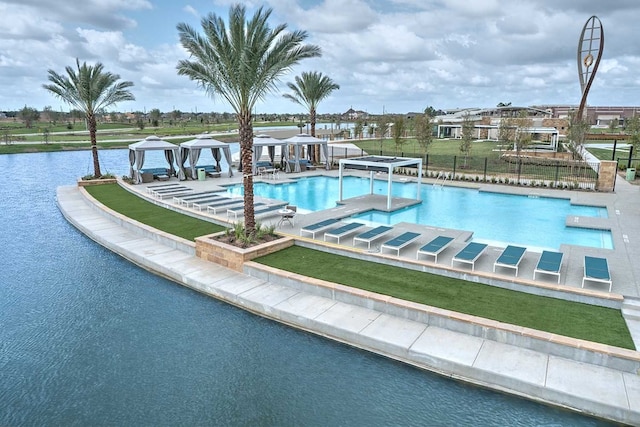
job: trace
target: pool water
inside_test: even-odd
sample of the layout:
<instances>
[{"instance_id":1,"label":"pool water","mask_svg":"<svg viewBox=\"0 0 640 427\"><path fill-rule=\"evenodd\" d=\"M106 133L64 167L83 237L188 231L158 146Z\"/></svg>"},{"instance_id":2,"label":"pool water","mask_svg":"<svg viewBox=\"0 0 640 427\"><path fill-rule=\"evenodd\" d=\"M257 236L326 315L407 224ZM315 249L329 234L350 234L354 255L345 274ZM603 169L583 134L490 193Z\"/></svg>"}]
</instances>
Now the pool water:
<instances>
[{"instance_id":1,"label":"pool water","mask_svg":"<svg viewBox=\"0 0 640 427\"><path fill-rule=\"evenodd\" d=\"M569 199L512 195L452 187L435 187L431 185L421 185L421 204L389 213L373 210L354 216L354 220L391 225L406 222L473 232L473 240L500 245L512 244L523 245L533 248L559 250L562 244L613 249L613 240L610 231L565 226L567 216L577 216L607 218L607 208L571 204ZM262 182L254 184L254 193L258 196L283 200L296 205L301 209L315 211L334 208L338 199L339 185L338 178L321 176L298 179L290 183L270 183ZM343 199L369 194L369 178L348 176L343 178ZM417 184L394 182L392 188L392 196L415 199ZM374 180L374 194L387 195L387 181ZM229 187L228 192L238 195L242 193L242 185Z\"/></svg>"}]
</instances>

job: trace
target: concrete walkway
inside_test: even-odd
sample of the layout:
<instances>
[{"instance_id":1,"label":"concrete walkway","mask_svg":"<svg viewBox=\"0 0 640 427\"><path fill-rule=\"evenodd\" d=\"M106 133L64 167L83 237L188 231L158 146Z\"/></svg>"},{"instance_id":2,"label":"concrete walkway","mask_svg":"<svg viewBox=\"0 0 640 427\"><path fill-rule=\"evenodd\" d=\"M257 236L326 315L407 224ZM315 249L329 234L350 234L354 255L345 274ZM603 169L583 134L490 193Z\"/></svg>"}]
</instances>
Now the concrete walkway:
<instances>
[{"instance_id":1,"label":"concrete walkway","mask_svg":"<svg viewBox=\"0 0 640 427\"><path fill-rule=\"evenodd\" d=\"M615 349L608 353L606 346L594 345L597 351L594 361L588 363L581 359L586 353L576 347L566 351L567 357L512 344L512 335L487 327L479 337L436 326L427 319L436 315L452 316L442 310L432 311L423 318L405 314L413 312L426 312L424 307L409 303L399 310L397 300L395 313L379 308L373 301L365 302L355 293L350 294L354 304L344 302L337 298L307 291L293 280L276 283L229 270L195 257L193 243L171 237L130 221L87 200L77 186L57 188L57 201L63 215L82 232L100 244L150 271L207 294L266 317L451 377L620 422L640 426L640 377L638 373L640 358L637 352ZM564 337L551 337L547 334L547 347L557 349L551 353L562 352ZM528 332L519 327L520 336L526 336ZM606 363L596 363L596 359L602 359Z\"/></svg>"}]
</instances>

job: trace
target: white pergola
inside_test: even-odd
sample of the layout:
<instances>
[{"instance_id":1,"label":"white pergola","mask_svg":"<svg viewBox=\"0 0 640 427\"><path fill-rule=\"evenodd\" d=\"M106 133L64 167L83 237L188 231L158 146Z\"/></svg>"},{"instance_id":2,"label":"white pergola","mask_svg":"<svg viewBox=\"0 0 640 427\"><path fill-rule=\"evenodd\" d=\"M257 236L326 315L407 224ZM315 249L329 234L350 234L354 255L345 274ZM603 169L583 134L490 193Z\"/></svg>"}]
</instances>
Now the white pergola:
<instances>
[{"instance_id":1,"label":"white pergola","mask_svg":"<svg viewBox=\"0 0 640 427\"><path fill-rule=\"evenodd\" d=\"M408 166L415 166L418 170L418 177L422 177L422 159L418 158L390 157L388 156L368 156L364 157L339 159L339 201L343 201L343 169L352 169L370 171L370 195L374 194L374 173L379 172L386 172L388 184L387 197L387 210L391 210L393 169ZM420 189L421 179L417 179L417 189L416 200L421 200L420 195Z\"/></svg>"}]
</instances>

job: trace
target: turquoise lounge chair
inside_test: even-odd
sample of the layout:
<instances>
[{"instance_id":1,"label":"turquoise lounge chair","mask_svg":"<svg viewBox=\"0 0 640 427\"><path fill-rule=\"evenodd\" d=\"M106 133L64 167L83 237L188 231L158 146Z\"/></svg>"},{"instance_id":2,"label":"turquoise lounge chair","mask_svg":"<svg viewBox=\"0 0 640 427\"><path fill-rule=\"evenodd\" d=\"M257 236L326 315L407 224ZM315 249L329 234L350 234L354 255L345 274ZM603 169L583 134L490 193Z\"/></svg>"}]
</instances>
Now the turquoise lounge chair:
<instances>
[{"instance_id":1,"label":"turquoise lounge chair","mask_svg":"<svg viewBox=\"0 0 640 427\"><path fill-rule=\"evenodd\" d=\"M301 237L304 233L302 232L311 234L313 239L315 238L315 234L320 231L335 225L340 220L335 218L331 218L323 221L306 226L300 229L300 233Z\"/></svg>"},{"instance_id":2,"label":"turquoise lounge chair","mask_svg":"<svg viewBox=\"0 0 640 427\"><path fill-rule=\"evenodd\" d=\"M612 282L607 260L605 258L585 256L584 261L584 276L582 282L582 289L586 280L608 284L609 284L609 292L611 292Z\"/></svg>"},{"instance_id":3,"label":"turquoise lounge chair","mask_svg":"<svg viewBox=\"0 0 640 427\"><path fill-rule=\"evenodd\" d=\"M534 281L536 278L536 273L542 273L557 276L558 285L560 280L560 274L562 265L563 257L563 253L559 252L547 251L545 249L542 253L536 266L534 270L533 277Z\"/></svg>"},{"instance_id":4,"label":"turquoise lounge chair","mask_svg":"<svg viewBox=\"0 0 640 427\"><path fill-rule=\"evenodd\" d=\"M515 269L515 274L517 277L518 273L519 263L520 263L526 251L526 248L512 245L508 245L503 251L499 257L494 264L493 271L495 274L496 267L500 266L501 267Z\"/></svg>"},{"instance_id":5,"label":"turquoise lounge chair","mask_svg":"<svg viewBox=\"0 0 640 427\"><path fill-rule=\"evenodd\" d=\"M391 231L394 227L386 226L380 226L360 234L354 237L353 242L353 246L356 246L356 242L366 242L368 246L368 249L370 249L371 242L377 239Z\"/></svg>"},{"instance_id":6,"label":"turquoise lounge chair","mask_svg":"<svg viewBox=\"0 0 640 427\"><path fill-rule=\"evenodd\" d=\"M480 257L487 247L487 244L478 243L474 242L470 242L460 251L452 258L452 267L454 262L459 262L464 263L471 264L473 272L476 260Z\"/></svg>"},{"instance_id":7,"label":"turquoise lounge chair","mask_svg":"<svg viewBox=\"0 0 640 427\"><path fill-rule=\"evenodd\" d=\"M357 229L364 226L364 224L356 222L351 222L331 231L326 232L324 235L324 240L327 241L327 237L334 238L336 239L338 244L340 243L340 238L351 233Z\"/></svg>"},{"instance_id":8,"label":"turquoise lounge chair","mask_svg":"<svg viewBox=\"0 0 640 427\"><path fill-rule=\"evenodd\" d=\"M421 254L429 255L435 257L435 262L437 263L438 254L448 247L450 243L454 240L452 237L444 236L438 236L417 250L416 259L419 259Z\"/></svg>"},{"instance_id":9,"label":"turquoise lounge chair","mask_svg":"<svg viewBox=\"0 0 640 427\"><path fill-rule=\"evenodd\" d=\"M236 220L239 214L244 214L244 208L245 208L244 204L241 204L236 206L230 207L227 208L227 217L228 219L233 215ZM255 207L260 207L266 204L262 202L257 202L255 203L254 204L254 215L255 213Z\"/></svg>"},{"instance_id":10,"label":"turquoise lounge chair","mask_svg":"<svg viewBox=\"0 0 640 427\"><path fill-rule=\"evenodd\" d=\"M281 209L283 209L286 204L287 203L280 203L278 204L271 204L254 211L254 215L256 218L259 217L268 217L266 216L272 215Z\"/></svg>"},{"instance_id":11,"label":"turquoise lounge chair","mask_svg":"<svg viewBox=\"0 0 640 427\"><path fill-rule=\"evenodd\" d=\"M207 206L207 213L218 214L218 211L225 210L229 208L233 205L238 205L244 203L244 199L239 197L235 198L222 198L206 204L198 203L194 203L193 206L194 209L202 210L203 207Z\"/></svg>"},{"instance_id":12,"label":"turquoise lounge chair","mask_svg":"<svg viewBox=\"0 0 640 427\"><path fill-rule=\"evenodd\" d=\"M411 243L415 240L420 237L420 233L410 232L406 232L396 237L383 243L380 248L380 252L382 253L384 249L396 250L398 257L400 254L400 250Z\"/></svg>"}]
</instances>

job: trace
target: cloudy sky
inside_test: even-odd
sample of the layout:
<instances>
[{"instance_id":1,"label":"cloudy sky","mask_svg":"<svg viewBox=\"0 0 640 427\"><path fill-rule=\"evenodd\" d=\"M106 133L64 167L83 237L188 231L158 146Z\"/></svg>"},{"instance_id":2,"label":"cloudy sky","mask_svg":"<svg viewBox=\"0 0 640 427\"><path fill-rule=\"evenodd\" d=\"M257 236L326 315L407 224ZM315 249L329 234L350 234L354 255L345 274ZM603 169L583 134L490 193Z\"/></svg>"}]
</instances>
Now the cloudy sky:
<instances>
[{"instance_id":1,"label":"cloudy sky","mask_svg":"<svg viewBox=\"0 0 640 427\"><path fill-rule=\"evenodd\" d=\"M339 113L351 108L371 113L421 111L430 106L443 110L460 107L491 107L505 101L520 106L550 104L578 104L580 99L576 53L580 32L590 16L597 15L603 23L606 38L603 58L588 100L590 105L640 105L640 45L637 41L637 18L640 14L640 1L636 0L526 0L274 0L263 3L272 9L272 27L285 22L289 28L308 31L308 42L321 46L323 57L304 61L283 79L281 92L301 71L322 71L342 87L319 105L319 113ZM45 106L68 111L68 107L42 89L49 68L61 73L78 58L89 63L102 62L105 69L133 82L136 101L116 105L118 111L148 111L154 107L164 111L232 111L224 99L207 97L190 79L176 74L176 62L189 56L179 43L176 25L183 22L201 30L200 19L212 12L226 19L231 1L219 0L0 0L0 111L21 109L25 105L42 110ZM305 109L283 98L280 91L257 106L257 113L301 112ZM250 16L261 2L245 2Z\"/></svg>"}]
</instances>

